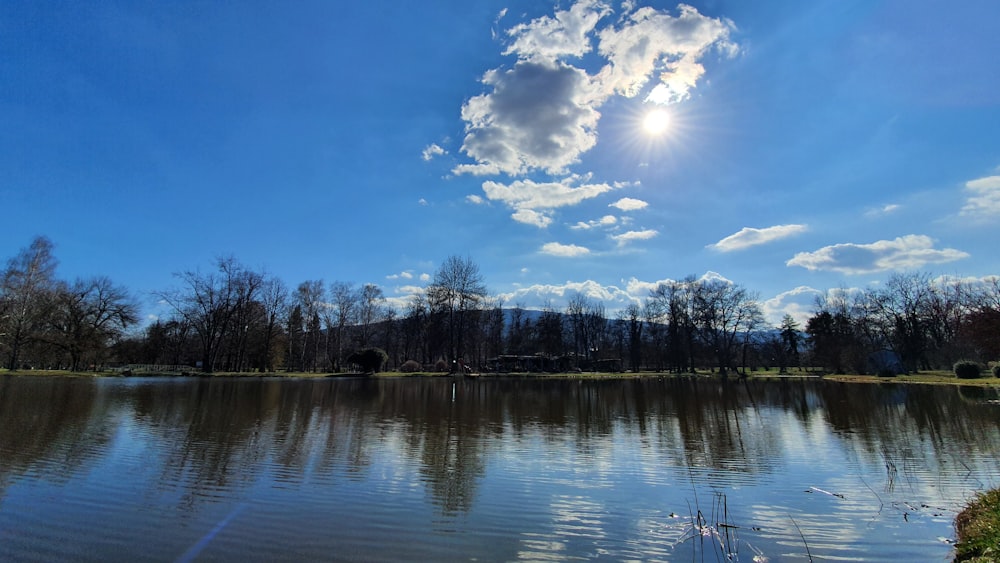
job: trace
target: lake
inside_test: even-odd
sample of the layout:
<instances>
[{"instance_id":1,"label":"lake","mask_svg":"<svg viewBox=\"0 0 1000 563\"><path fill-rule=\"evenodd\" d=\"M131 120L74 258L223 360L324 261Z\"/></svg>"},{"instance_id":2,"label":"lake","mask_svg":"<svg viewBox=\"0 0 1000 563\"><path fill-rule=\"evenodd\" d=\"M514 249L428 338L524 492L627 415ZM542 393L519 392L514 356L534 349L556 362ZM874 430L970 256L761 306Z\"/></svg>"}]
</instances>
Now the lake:
<instances>
[{"instance_id":1,"label":"lake","mask_svg":"<svg viewBox=\"0 0 1000 563\"><path fill-rule=\"evenodd\" d=\"M975 492L1000 485L1000 411L995 390L960 387L843 383L797 379L743 382L696 378L597 380L512 378L322 378L56 378L0 376L0 560L163 561L225 560L462 561L566 560L769 561L949 561L955 514Z\"/></svg>"}]
</instances>

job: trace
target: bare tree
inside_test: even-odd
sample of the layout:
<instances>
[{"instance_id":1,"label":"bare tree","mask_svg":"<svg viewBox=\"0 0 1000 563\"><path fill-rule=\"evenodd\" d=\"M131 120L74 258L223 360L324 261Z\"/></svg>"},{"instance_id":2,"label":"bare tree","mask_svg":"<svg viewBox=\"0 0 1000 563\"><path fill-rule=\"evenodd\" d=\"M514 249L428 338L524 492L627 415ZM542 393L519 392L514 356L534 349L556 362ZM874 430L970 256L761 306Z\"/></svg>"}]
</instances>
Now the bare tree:
<instances>
[{"instance_id":1,"label":"bare tree","mask_svg":"<svg viewBox=\"0 0 1000 563\"><path fill-rule=\"evenodd\" d=\"M309 280L299 284L294 295L296 305L300 307L304 333L304 344L301 351L302 355L301 365L304 370L314 371L318 370L318 362L321 357L320 350L323 343L321 336L320 310L323 306L325 297L324 284L322 280Z\"/></svg>"},{"instance_id":2,"label":"bare tree","mask_svg":"<svg viewBox=\"0 0 1000 563\"><path fill-rule=\"evenodd\" d=\"M126 329L138 321L138 306L124 287L114 285L109 278L103 276L84 280L79 278L71 285L61 284L56 293L55 306L51 316L50 341L69 355L69 366L72 371L79 371L85 358L89 358L95 369L102 363L103 356L112 341L121 337Z\"/></svg>"},{"instance_id":3,"label":"bare tree","mask_svg":"<svg viewBox=\"0 0 1000 563\"><path fill-rule=\"evenodd\" d=\"M695 370L697 329L696 322L694 293L700 283L692 275L682 280L659 284L650 294L650 315L654 315L666 328L663 338L668 363L671 370L680 373Z\"/></svg>"},{"instance_id":4,"label":"bare tree","mask_svg":"<svg viewBox=\"0 0 1000 563\"><path fill-rule=\"evenodd\" d=\"M385 320L386 314L385 299L382 289L371 283L364 285L358 295L358 348L361 349L369 347L373 332L377 324Z\"/></svg>"},{"instance_id":5,"label":"bare tree","mask_svg":"<svg viewBox=\"0 0 1000 563\"><path fill-rule=\"evenodd\" d=\"M265 312L259 301L261 288L265 285L265 277L262 273L243 267L238 267L233 276L233 291L234 295L232 328L226 340L228 346L226 368L231 371L244 371L250 368L250 358L249 344L251 337L255 337L258 329L265 317Z\"/></svg>"},{"instance_id":6,"label":"bare tree","mask_svg":"<svg viewBox=\"0 0 1000 563\"><path fill-rule=\"evenodd\" d=\"M566 344L562 319L561 315L554 308L551 303L546 303L538 320L535 328L536 340L539 349L545 354L552 356L559 356L564 354L566 350Z\"/></svg>"},{"instance_id":7,"label":"bare tree","mask_svg":"<svg viewBox=\"0 0 1000 563\"><path fill-rule=\"evenodd\" d=\"M447 317L448 333L448 348L447 353L452 362L463 358L466 338L465 332L469 314L487 295L487 290L478 266L469 258L461 258L453 255L448 257L436 272L432 283L427 289L427 295L433 310L441 312Z\"/></svg>"},{"instance_id":8,"label":"bare tree","mask_svg":"<svg viewBox=\"0 0 1000 563\"><path fill-rule=\"evenodd\" d=\"M633 372L637 372L641 369L642 359L643 328L644 330L643 312L639 305L632 303L625 308L622 317L623 324L627 327L628 344L630 368Z\"/></svg>"},{"instance_id":9,"label":"bare tree","mask_svg":"<svg viewBox=\"0 0 1000 563\"><path fill-rule=\"evenodd\" d=\"M600 351L604 346L603 341L607 327L607 320L603 304L592 300L581 294L576 294L567 302L566 315L574 347L574 351L578 358L584 358L586 364L595 367Z\"/></svg>"},{"instance_id":10,"label":"bare tree","mask_svg":"<svg viewBox=\"0 0 1000 563\"><path fill-rule=\"evenodd\" d=\"M871 307L865 316L879 323L886 341L901 359L907 371L912 372L928 367L926 355L928 347L927 317L933 296L929 274L901 274L897 273L891 275L882 288L868 292L866 296Z\"/></svg>"},{"instance_id":11,"label":"bare tree","mask_svg":"<svg viewBox=\"0 0 1000 563\"><path fill-rule=\"evenodd\" d=\"M659 373L664 367L664 349L666 345L666 330L664 330L666 324L664 314L657 300L650 296L643 301L643 318L646 327L645 336L648 352L646 356L647 365Z\"/></svg>"},{"instance_id":12,"label":"bare tree","mask_svg":"<svg viewBox=\"0 0 1000 563\"><path fill-rule=\"evenodd\" d=\"M745 365L746 351L751 333L761 322L763 317L756 296L737 284L722 280L704 280L697 284L694 291L694 304L700 332L703 339L713 350L720 374L725 375L729 369L736 367L737 352L742 348L741 365Z\"/></svg>"},{"instance_id":13,"label":"bare tree","mask_svg":"<svg viewBox=\"0 0 1000 563\"><path fill-rule=\"evenodd\" d=\"M52 308L54 294L56 287L55 271L57 262L52 253L53 245L47 237L36 237L29 246L8 261L0 286L0 343L6 348L8 369L18 369L25 345L39 338L44 328L46 319Z\"/></svg>"},{"instance_id":14,"label":"bare tree","mask_svg":"<svg viewBox=\"0 0 1000 563\"><path fill-rule=\"evenodd\" d=\"M510 323L507 332L507 342L506 351L510 354L523 354L528 339L527 336L525 312L522 304L518 303L510 310Z\"/></svg>"},{"instance_id":15,"label":"bare tree","mask_svg":"<svg viewBox=\"0 0 1000 563\"><path fill-rule=\"evenodd\" d=\"M275 355L277 351L275 345L283 318L287 308L288 296L288 290L283 281L274 275L265 279L260 291L260 302L262 306L264 317L262 336L262 345L263 349L260 356L259 370L266 372L275 370Z\"/></svg>"},{"instance_id":16,"label":"bare tree","mask_svg":"<svg viewBox=\"0 0 1000 563\"><path fill-rule=\"evenodd\" d=\"M239 297L238 284L244 268L233 258L219 258L216 263L216 270L205 274L195 271L188 271L174 275L182 282L182 287L157 294L160 298L172 308L176 314L192 327L200 341L201 349L201 370L207 373L214 371L221 349L221 345L231 326Z\"/></svg>"},{"instance_id":17,"label":"bare tree","mask_svg":"<svg viewBox=\"0 0 1000 563\"><path fill-rule=\"evenodd\" d=\"M404 361L410 359L425 363L430 359L426 344L427 340L428 306L426 298L421 294L414 294L409 301L402 322L402 350Z\"/></svg>"},{"instance_id":18,"label":"bare tree","mask_svg":"<svg viewBox=\"0 0 1000 563\"><path fill-rule=\"evenodd\" d=\"M327 329L329 334L335 329L333 336L336 340L336 353L332 361L334 370L339 372L342 368L346 328L356 320L356 312L358 297L357 292L354 288L352 283L339 281L335 281L329 287L330 302L327 312Z\"/></svg>"},{"instance_id":19,"label":"bare tree","mask_svg":"<svg viewBox=\"0 0 1000 563\"><path fill-rule=\"evenodd\" d=\"M961 332L964 339L968 340L976 356L986 359L1000 359L1000 277L994 276L982 283L972 284L966 284L963 291L966 313Z\"/></svg>"}]
</instances>

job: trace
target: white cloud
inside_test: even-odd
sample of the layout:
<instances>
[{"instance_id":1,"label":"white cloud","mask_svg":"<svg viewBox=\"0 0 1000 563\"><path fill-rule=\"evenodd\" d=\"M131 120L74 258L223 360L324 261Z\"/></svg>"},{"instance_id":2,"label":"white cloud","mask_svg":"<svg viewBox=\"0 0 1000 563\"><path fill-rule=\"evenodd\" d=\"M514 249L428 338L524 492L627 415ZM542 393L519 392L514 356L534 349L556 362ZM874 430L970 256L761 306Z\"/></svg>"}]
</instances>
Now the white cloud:
<instances>
[{"instance_id":1,"label":"white cloud","mask_svg":"<svg viewBox=\"0 0 1000 563\"><path fill-rule=\"evenodd\" d=\"M548 305L558 308L565 307L570 296L581 295L603 304L609 317L630 304L642 305L649 292L662 283L670 283L675 280L667 279L651 282L640 281L634 277L621 283L625 288L614 285L604 285L593 280L577 282L568 281L562 284L536 284L517 288L512 292L499 295L506 303L521 303L525 308L540 309ZM700 281L718 280L727 283L733 283L719 274L710 271L699 277Z\"/></svg>"},{"instance_id":2,"label":"white cloud","mask_svg":"<svg viewBox=\"0 0 1000 563\"><path fill-rule=\"evenodd\" d=\"M704 282L720 282L732 285L734 282L721 274L717 272L709 270L699 278L699 281Z\"/></svg>"},{"instance_id":3,"label":"white cloud","mask_svg":"<svg viewBox=\"0 0 1000 563\"><path fill-rule=\"evenodd\" d=\"M494 164L488 164L481 163L477 164L460 164L453 168L452 172L457 175L469 174L477 176L497 175L501 173L500 167Z\"/></svg>"},{"instance_id":4,"label":"white cloud","mask_svg":"<svg viewBox=\"0 0 1000 563\"><path fill-rule=\"evenodd\" d=\"M432 160L435 156L439 156L447 154L447 151L438 145L436 144L431 144L424 148L422 152L422 157L424 161L428 161Z\"/></svg>"},{"instance_id":5,"label":"white cloud","mask_svg":"<svg viewBox=\"0 0 1000 563\"><path fill-rule=\"evenodd\" d=\"M488 91L469 99L460 110L466 133L460 150L475 162L456 165L454 174L499 174L518 175L540 169L552 174L561 174L597 143L598 110L611 95L634 97L653 79L658 83L648 100L669 104L686 99L706 71L699 61L713 45L729 56L736 52L729 38L733 23L703 16L694 8L681 4L677 17L647 7L625 14L618 24L610 23L600 28L599 24L611 11L606 3L595 0L580 0L566 9L514 26L507 33L512 40L503 53L519 57L511 67L488 70L481 79ZM600 41L595 59L602 68L594 75L576 65L582 56L592 54L592 37ZM631 4L624 4L625 11L633 10Z\"/></svg>"},{"instance_id":6,"label":"white cloud","mask_svg":"<svg viewBox=\"0 0 1000 563\"><path fill-rule=\"evenodd\" d=\"M431 275L427 273L423 273L419 276L419 280L423 282L427 282L431 280Z\"/></svg>"},{"instance_id":7,"label":"white cloud","mask_svg":"<svg viewBox=\"0 0 1000 563\"><path fill-rule=\"evenodd\" d=\"M630 231L617 235L610 236L611 238L617 242L619 246L623 246L631 242L638 240L648 240L660 234L656 230L646 229L648 230L636 231Z\"/></svg>"},{"instance_id":8,"label":"white cloud","mask_svg":"<svg viewBox=\"0 0 1000 563\"><path fill-rule=\"evenodd\" d=\"M623 211L631 211L643 209L647 207L648 203L644 201L632 198L625 197L609 205L609 207L613 207Z\"/></svg>"},{"instance_id":9,"label":"white cloud","mask_svg":"<svg viewBox=\"0 0 1000 563\"><path fill-rule=\"evenodd\" d=\"M518 222L542 228L546 227L552 223L552 219L549 215L533 210L534 209L523 208L516 211L511 216L511 218Z\"/></svg>"},{"instance_id":10,"label":"white cloud","mask_svg":"<svg viewBox=\"0 0 1000 563\"><path fill-rule=\"evenodd\" d=\"M618 223L618 219L612 215L606 215L598 219L585 222L579 222L575 225L574 225L569 228L576 230L587 230L599 227L610 227L615 225Z\"/></svg>"},{"instance_id":11,"label":"white cloud","mask_svg":"<svg viewBox=\"0 0 1000 563\"><path fill-rule=\"evenodd\" d=\"M493 92L472 97L462 108L461 115L466 124L466 135L462 147L463 152L487 168L512 175L518 175L533 169L541 169L553 174L563 173L568 166L577 162L579 155L593 147L597 140L596 128L600 116L592 96L593 84L585 71L562 63L520 61L510 70L493 70L486 73L482 80ZM455 174L476 171L466 167L456 167Z\"/></svg>"},{"instance_id":12,"label":"white cloud","mask_svg":"<svg viewBox=\"0 0 1000 563\"><path fill-rule=\"evenodd\" d=\"M575 186L571 185L580 178L574 176L559 182L538 183L531 180L520 180L507 184L491 181L484 182L483 189L488 200L501 202L516 211L511 217L516 221L541 227L545 227L552 223L551 214L547 212L560 207L571 206L614 189L612 186L604 183Z\"/></svg>"},{"instance_id":13,"label":"white cloud","mask_svg":"<svg viewBox=\"0 0 1000 563\"><path fill-rule=\"evenodd\" d=\"M566 10L556 11L553 17L543 16L524 24L516 25L507 32L514 40L503 54L515 54L524 59L533 59L554 60L564 57L580 57L591 51L590 36L599 20L611 12L610 8L604 3L593 0L581 0Z\"/></svg>"},{"instance_id":14,"label":"white cloud","mask_svg":"<svg viewBox=\"0 0 1000 563\"><path fill-rule=\"evenodd\" d=\"M566 245L556 242L550 242L545 244L544 244L540 250L541 253L555 256L568 257L574 257L586 255L591 252L588 248L572 244Z\"/></svg>"},{"instance_id":15,"label":"white cloud","mask_svg":"<svg viewBox=\"0 0 1000 563\"><path fill-rule=\"evenodd\" d=\"M413 277L412 271L404 271L397 274L391 274L386 276L386 279L392 280L403 279L412 279Z\"/></svg>"},{"instance_id":16,"label":"white cloud","mask_svg":"<svg viewBox=\"0 0 1000 563\"><path fill-rule=\"evenodd\" d=\"M970 217L995 219L1000 216L1000 176L988 176L967 182L964 189L967 194L966 202L959 215Z\"/></svg>"},{"instance_id":17,"label":"white cloud","mask_svg":"<svg viewBox=\"0 0 1000 563\"><path fill-rule=\"evenodd\" d=\"M969 257L967 253L954 249L934 249L932 238L922 235L908 235L892 240L883 240L868 244L843 243L825 247L815 251L798 253L785 264L789 266L800 266L809 270L832 271L848 274L862 274L896 270L918 269L928 264L945 263Z\"/></svg>"},{"instance_id":18,"label":"white cloud","mask_svg":"<svg viewBox=\"0 0 1000 563\"><path fill-rule=\"evenodd\" d=\"M560 207L575 205L585 200L593 198L615 189L607 184L585 184L575 187L571 184L578 178L572 177L559 182L538 183L531 180L520 180L506 184L491 181L483 182L483 190L490 201L500 201L514 208L541 209L553 209Z\"/></svg>"},{"instance_id":19,"label":"white cloud","mask_svg":"<svg viewBox=\"0 0 1000 563\"><path fill-rule=\"evenodd\" d=\"M633 277L628 280L625 284L628 294L638 298L642 298L646 297L661 284L669 284L679 281L668 278L650 282L639 280ZM729 284L733 282L715 271L707 271L697 280L702 282L713 281L717 281Z\"/></svg>"},{"instance_id":20,"label":"white cloud","mask_svg":"<svg viewBox=\"0 0 1000 563\"><path fill-rule=\"evenodd\" d=\"M728 236L716 243L709 246L723 252L742 250L750 247L764 244L805 232L808 227L800 224L790 224L788 225L779 225L761 229L745 227L736 233Z\"/></svg>"},{"instance_id":21,"label":"white cloud","mask_svg":"<svg viewBox=\"0 0 1000 563\"><path fill-rule=\"evenodd\" d=\"M783 317L788 313L800 326L803 331L807 322L814 312L816 300L824 295L823 291L806 286L800 286L784 292L762 302L762 310L768 323L773 326L780 326Z\"/></svg>"},{"instance_id":22,"label":"white cloud","mask_svg":"<svg viewBox=\"0 0 1000 563\"><path fill-rule=\"evenodd\" d=\"M641 281L634 277L628 279L625 283L626 290L628 294L637 298L642 298L646 297L661 284L668 284L676 281L669 278L651 282Z\"/></svg>"},{"instance_id":23,"label":"white cloud","mask_svg":"<svg viewBox=\"0 0 1000 563\"><path fill-rule=\"evenodd\" d=\"M479 195L473 194L466 196L466 201L473 204L478 205L485 203L485 200Z\"/></svg>"},{"instance_id":24,"label":"white cloud","mask_svg":"<svg viewBox=\"0 0 1000 563\"><path fill-rule=\"evenodd\" d=\"M418 204L422 206L426 206L428 205L428 201L426 199L422 198L421 197L418 201Z\"/></svg>"},{"instance_id":25,"label":"white cloud","mask_svg":"<svg viewBox=\"0 0 1000 563\"><path fill-rule=\"evenodd\" d=\"M552 209L565 206L571 206L609 191L615 188L606 183L588 184L572 187L575 177L558 182L537 183L531 180L520 180L507 184L491 181L484 182L483 189L488 199L492 201L501 201L514 208L547 209Z\"/></svg>"},{"instance_id":26,"label":"white cloud","mask_svg":"<svg viewBox=\"0 0 1000 563\"><path fill-rule=\"evenodd\" d=\"M548 305L558 308L564 307L570 298L576 295L580 295L601 303L611 310L616 310L633 303L639 304L641 300L634 297L627 292L615 286L606 286L592 280L587 280L580 282L572 282L568 281L563 284L536 284L529 286L516 288L513 292L500 294L504 301L510 303L520 303L529 308L540 309Z\"/></svg>"},{"instance_id":27,"label":"white cloud","mask_svg":"<svg viewBox=\"0 0 1000 563\"><path fill-rule=\"evenodd\" d=\"M655 74L660 80L646 100L656 103L675 103L686 99L706 70L698 61L713 44L730 56L737 52L736 45L728 39L734 26L731 22L706 17L690 6L682 4L678 7L681 15L674 17L665 12L646 7L637 10L628 17L626 23L619 28L608 27L599 32L600 41L598 51L608 59L609 63L598 75L598 81L609 94L613 92L629 97L637 95Z\"/></svg>"}]
</instances>

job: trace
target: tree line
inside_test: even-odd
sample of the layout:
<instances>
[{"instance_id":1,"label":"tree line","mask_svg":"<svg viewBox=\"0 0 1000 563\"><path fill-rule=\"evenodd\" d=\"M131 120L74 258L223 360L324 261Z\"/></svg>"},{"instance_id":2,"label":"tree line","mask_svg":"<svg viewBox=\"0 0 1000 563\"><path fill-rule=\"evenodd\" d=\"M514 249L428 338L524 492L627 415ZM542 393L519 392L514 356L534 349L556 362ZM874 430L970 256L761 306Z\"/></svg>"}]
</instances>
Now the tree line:
<instances>
[{"instance_id":1,"label":"tree line","mask_svg":"<svg viewBox=\"0 0 1000 563\"><path fill-rule=\"evenodd\" d=\"M122 364L184 365L208 372L349 372L376 362L374 369L511 371L642 370L687 373L707 369L725 374L763 367L810 367L826 371L868 373L892 369L907 371L948 368L961 357L985 362L1000 358L1000 278L981 283L936 280L926 273L894 274L876 289L830 291L818 301L804 328L786 314L779 327L766 325L758 294L728 280L690 277L660 284L643 299L609 316L602 303L577 293L561 309L548 305L537 312L490 295L478 266L471 258L450 256L441 264L424 292L413 295L403 308L391 307L378 285L307 280L290 289L278 276L243 265L233 257L218 258L207 271L191 270L175 274L175 285L153 295L171 311L164 317L140 326L138 300L127 289L102 276L69 281L58 280L52 242L41 236L7 262L0 289L0 349L7 368L101 369Z\"/></svg>"}]
</instances>

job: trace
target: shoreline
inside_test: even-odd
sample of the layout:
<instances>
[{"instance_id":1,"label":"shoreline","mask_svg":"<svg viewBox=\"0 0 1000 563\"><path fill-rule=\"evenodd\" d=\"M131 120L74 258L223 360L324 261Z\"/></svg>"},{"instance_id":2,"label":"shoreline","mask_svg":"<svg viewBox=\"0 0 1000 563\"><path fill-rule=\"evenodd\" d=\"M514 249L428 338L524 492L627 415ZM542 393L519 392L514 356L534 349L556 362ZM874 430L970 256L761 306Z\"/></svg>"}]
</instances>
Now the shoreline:
<instances>
[{"instance_id":1,"label":"shoreline","mask_svg":"<svg viewBox=\"0 0 1000 563\"><path fill-rule=\"evenodd\" d=\"M742 381L739 375L732 374L724 377L712 372L676 373L644 371L636 373L628 372L567 372L549 373L527 372L458 374L431 372L418 372L408 373L389 371L372 374L353 372L223 372L204 373L196 371L184 372L153 372L126 374L119 371L97 371L75 372L67 370L5 370L0 370L0 376L25 377L70 377L93 378L118 377L185 377L194 379L217 378L248 378L257 377L299 379L343 378L358 377L383 378L445 378L450 377L488 380L493 378L580 379L622 379L696 377L735 381ZM752 372L744 379L763 381L814 380L867 384L905 384L992 387L1000 388L1000 378L986 376L975 379L959 379L949 372L939 371L887 377L859 374L823 374L808 372L793 372L781 374L776 372Z\"/></svg>"}]
</instances>

